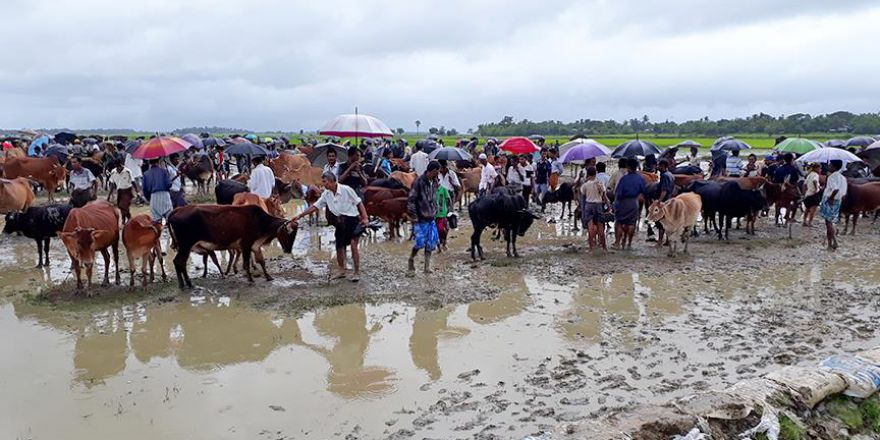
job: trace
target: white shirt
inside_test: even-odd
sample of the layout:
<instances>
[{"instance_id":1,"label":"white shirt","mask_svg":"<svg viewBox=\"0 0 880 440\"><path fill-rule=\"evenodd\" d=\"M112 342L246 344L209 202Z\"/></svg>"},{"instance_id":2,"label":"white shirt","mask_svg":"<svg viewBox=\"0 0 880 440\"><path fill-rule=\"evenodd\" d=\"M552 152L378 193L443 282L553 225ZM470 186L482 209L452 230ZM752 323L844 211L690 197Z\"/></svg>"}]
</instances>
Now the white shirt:
<instances>
[{"instance_id":1,"label":"white shirt","mask_svg":"<svg viewBox=\"0 0 880 440\"><path fill-rule=\"evenodd\" d=\"M125 158L124 166L130 171L132 178L141 178L143 175L141 167L142 165L142 160L140 159L133 158L131 154L126 153Z\"/></svg>"},{"instance_id":2,"label":"white shirt","mask_svg":"<svg viewBox=\"0 0 880 440\"><path fill-rule=\"evenodd\" d=\"M115 185L118 190L124 190L132 188L132 183L133 179L131 173L131 171L124 167L121 172L114 168L111 172L109 178L109 182Z\"/></svg>"},{"instance_id":3,"label":"white shirt","mask_svg":"<svg viewBox=\"0 0 880 440\"><path fill-rule=\"evenodd\" d=\"M261 163L252 169L248 183L248 187L251 192L263 198L269 198L272 194L275 183L275 176L271 169Z\"/></svg>"},{"instance_id":4,"label":"white shirt","mask_svg":"<svg viewBox=\"0 0 880 440\"><path fill-rule=\"evenodd\" d=\"M176 177L178 172L178 168L173 165L169 164L166 167L170 175L172 180L172 184L170 190L171 191L177 192L181 191L182 185L182 177Z\"/></svg>"},{"instance_id":5,"label":"white shirt","mask_svg":"<svg viewBox=\"0 0 880 440\"><path fill-rule=\"evenodd\" d=\"M494 184L497 174L493 165L488 163L482 167L481 177L478 189L482 191L490 188L490 186Z\"/></svg>"},{"instance_id":6,"label":"white shirt","mask_svg":"<svg viewBox=\"0 0 880 440\"><path fill-rule=\"evenodd\" d=\"M828 199L835 189L838 191L834 201L841 201L847 193L847 181L840 171L837 171L828 176L826 183L826 187L823 194L823 199Z\"/></svg>"},{"instance_id":7,"label":"white shirt","mask_svg":"<svg viewBox=\"0 0 880 440\"><path fill-rule=\"evenodd\" d=\"M525 182L525 171L520 165L516 165L508 168L506 177L508 185L517 185L522 186Z\"/></svg>"},{"instance_id":8,"label":"white shirt","mask_svg":"<svg viewBox=\"0 0 880 440\"><path fill-rule=\"evenodd\" d=\"M805 181L806 191L805 196L809 197L819 192L820 186L820 179L818 173L814 172L810 172L807 176Z\"/></svg>"},{"instance_id":9,"label":"white shirt","mask_svg":"<svg viewBox=\"0 0 880 440\"><path fill-rule=\"evenodd\" d=\"M89 169L83 167L80 172L72 171L70 175L69 181L75 190L82 190L89 189L91 185L96 179Z\"/></svg>"},{"instance_id":10,"label":"white shirt","mask_svg":"<svg viewBox=\"0 0 880 440\"><path fill-rule=\"evenodd\" d=\"M410 161L410 165L413 171L420 177L426 170L427 166L429 162L429 155L423 151L419 151L412 155Z\"/></svg>"},{"instance_id":11,"label":"white shirt","mask_svg":"<svg viewBox=\"0 0 880 440\"><path fill-rule=\"evenodd\" d=\"M450 192L454 192L456 187L460 187L460 183L458 178L456 174L452 171L448 171L446 175L439 174L439 185L445 188Z\"/></svg>"},{"instance_id":12,"label":"white shirt","mask_svg":"<svg viewBox=\"0 0 880 440\"><path fill-rule=\"evenodd\" d=\"M334 215L339 216L359 217L358 205L362 202L360 198L352 188L343 184L337 184L337 191L334 193L328 189L325 189L319 199L313 205L319 209L328 208Z\"/></svg>"},{"instance_id":13,"label":"white shirt","mask_svg":"<svg viewBox=\"0 0 880 440\"><path fill-rule=\"evenodd\" d=\"M338 177L339 175L339 164L338 162L331 166L329 163L324 166L323 171L325 173L329 171L330 172L331 172Z\"/></svg>"}]
</instances>

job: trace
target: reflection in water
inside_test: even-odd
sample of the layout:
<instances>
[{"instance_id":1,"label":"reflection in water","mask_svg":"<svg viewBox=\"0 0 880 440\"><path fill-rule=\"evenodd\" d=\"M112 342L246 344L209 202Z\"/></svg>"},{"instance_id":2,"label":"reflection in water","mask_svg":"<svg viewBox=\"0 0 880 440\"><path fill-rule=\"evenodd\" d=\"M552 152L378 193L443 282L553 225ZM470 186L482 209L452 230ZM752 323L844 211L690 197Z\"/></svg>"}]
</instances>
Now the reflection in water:
<instances>
[{"instance_id":1,"label":"reflection in water","mask_svg":"<svg viewBox=\"0 0 880 440\"><path fill-rule=\"evenodd\" d=\"M118 328L110 331L87 330L84 335L79 335L76 339L74 351L74 366L76 370L76 379L84 383L88 386L99 383L105 379L116 375L124 371L126 365L127 351L127 342L125 328Z\"/></svg>"},{"instance_id":2,"label":"reflection in water","mask_svg":"<svg viewBox=\"0 0 880 440\"><path fill-rule=\"evenodd\" d=\"M426 371L432 381L438 380L442 374L439 363L438 348L438 340L442 337L460 337L468 334L470 330L460 327L448 327L447 321L453 308L447 307L439 310L418 310L415 315L412 333L409 343L409 347L413 362L416 367Z\"/></svg>"},{"instance_id":3,"label":"reflection in water","mask_svg":"<svg viewBox=\"0 0 880 440\"><path fill-rule=\"evenodd\" d=\"M528 289L522 273L509 270L500 270L496 272L497 278L493 279L492 285L500 289L500 295L495 300L474 302L468 305L467 316L477 324L491 324L521 314L531 302L528 293Z\"/></svg>"},{"instance_id":4,"label":"reflection in water","mask_svg":"<svg viewBox=\"0 0 880 440\"><path fill-rule=\"evenodd\" d=\"M367 331L365 306L361 304L351 304L315 312L314 327L321 336L336 339L331 350L319 345L306 343L304 345L324 357L330 365L327 377L329 391L346 398L369 398L382 396L392 391L396 379L394 371L384 367L364 365L366 352L369 346L371 335L381 330L381 325L377 323Z\"/></svg>"}]
</instances>

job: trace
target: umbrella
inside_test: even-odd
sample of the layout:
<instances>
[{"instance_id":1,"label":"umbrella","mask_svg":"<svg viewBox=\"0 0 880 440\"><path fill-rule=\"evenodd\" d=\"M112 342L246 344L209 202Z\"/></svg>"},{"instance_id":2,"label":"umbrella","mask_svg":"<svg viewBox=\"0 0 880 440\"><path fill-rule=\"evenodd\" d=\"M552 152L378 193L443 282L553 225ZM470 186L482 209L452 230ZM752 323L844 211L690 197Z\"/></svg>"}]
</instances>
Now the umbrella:
<instances>
[{"instance_id":1,"label":"umbrella","mask_svg":"<svg viewBox=\"0 0 880 440\"><path fill-rule=\"evenodd\" d=\"M48 145L49 141L49 135L42 135L32 141L29 147L27 152L28 156L35 156L35 147L39 147L43 149Z\"/></svg>"},{"instance_id":2,"label":"umbrella","mask_svg":"<svg viewBox=\"0 0 880 440\"><path fill-rule=\"evenodd\" d=\"M258 140L258 137L254 134L248 134L244 136L245 139L251 142L254 142Z\"/></svg>"},{"instance_id":3,"label":"umbrella","mask_svg":"<svg viewBox=\"0 0 880 440\"><path fill-rule=\"evenodd\" d=\"M801 138L788 138L778 144L774 149L779 152L790 152L798 154L805 154L818 149L824 148L821 143L809 139Z\"/></svg>"},{"instance_id":4,"label":"umbrella","mask_svg":"<svg viewBox=\"0 0 880 440\"><path fill-rule=\"evenodd\" d=\"M380 120L372 116L354 113L356 114L347 114L338 116L326 124L319 132L319 134L328 136L351 137L393 137L391 130Z\"/></svg>"},{"instance_id":5,"label":"umbrella","mask_svg":"<svg viewBox=\"0 0 880 440\"><path fill-rule=\"evenodd\" d=\"M46 149L44 153L45 157L53 156L59 159L60 163L65 163L69 155L69 150L67 146L59 144L50 144Z\"/></svg>"},{"instance_id":6,"label":"umbrella","mask_svg":"<svg viewBox=\"0 0 880 440\"><path fill-rule=\"evenodd\" d=\"M134 140L130 140L125 142L124 145L125 152L131 154L142 144L142 141L136 139Z\"/></svg>"},{"instance_id":7,"label":"umbrella","mask_svg":"<svg viewBox=\"0 0 880 440\"><path fill-rule=\"evenodd\" d=\"M732 140L735 138L732 136L723 136L718 138L713 142L712 147L714 147L719 144L725 141Z\"/></svg>"},{"instance_id":8,"label":"umbrella","mask_svg":"<svg viewBox=\"0 0 880 440\"><path fill-rule=\"evenodd\" d=\"M203 141L196 135L191 133L187 133L189 134L185 134L180 138L190 143L194 147L198 149L203 149L204 147Z\"/></svg>"},{"instance_id":9,"label":"umbrella","mask_svg":"<svg viewBox=\"0 0 880 440\"><path fill-rule=\"evenodd\" d=\"M426 136L426 139L430 140L435 141L439 140L440 138L441 137L436 134L430 134Z\"/></svg>"},{"instance_id":10,"label":"umbrella","mask_svg":"<svg viewBox=\"0 0 880 440\"><path fill-rule=\"evenodd\" d=\"M442 148L439 148L430 153L429 157L433 160L462 161L472 160L472 156L462 149L454 147L446 147Z\"/></svg>"},{"instance_id":11,"label":"umbrella","mask_svg":"<svg viewBox=\"0 0 880 440\"><path fill-rule=\"evenodd\" d=\"M202 140L202 144L207 147L224 147L226 146L226 142L219 138L211 137L209 137Z\"/></svg>"},{"instance_id":12,"label":"umbrella","mask_svg":"<svg viewBox=\"0 0 880 440\"><path fill-rule=\"evenodd\" d=\"M669 157L674 159L679 150L679 146L675 145L664 149L660 155L660 157Z\"/></svg>"},{"instance_id":13,"label":"umbrella","mask_svg":"<svg viewBox=\"0 0 880 440\"><path fill-rule=\"evenodd\" d=\"M824 143L826 147L841 148L845 148L845 141L837 139L830 139Z\"/></svg>"},{"instance_id":14,"label":"umbrella","mask_svg":"<svg viewBox=\"0 0 880 440\"><path fill-rule=\"evenodd\" d=\"M427 154L430 154L437 149L440 148L438 144L432 140L428 139L424 139L416 142L416 149L419 149Z\"/></svg>"},{"instance_id":15,"label":"umbrella","mask_svg":"<svg viewBox=\"0 0 880 440\"><path fill-rule=\"evenodd\" d=\"M533 134L528 137L530 140L537 141L544 141L545 139L545 137L541 135L537 134Z\"/></svg>"},{"instance_id":16,"label":"umbrella","mask_svg":"<svg viewBox=\"0 0 880 440\"><path fill-rule=\"evenodd\" d=\"M752 147L746 143L736 139L731 138L715 143L711 148L712 151L737 151L745 149L751 149Z\"/></svg>"},{"instance_id":17,"label":"umbrella","mask_svg":"<svg viewBox=\"0 0 880 440\"><path fill-rule=\"evenodd\" d=\"M844 145L846 147L866 147L870 145L876 141L872 138L867 136L857 136L852 138L848 139Z\"/></svg>"},{"instance_id":18,"label":"umbrella","mask_svg":"<svg viewBox=\"0 0 880 440\"><path fill-rule=\"evenodd\" d=\"M865 161L870 169L874 169L880 166L880 141L877 141L866 147L856 155Z\"/></svg>"},{"instance_id":19,"label":"umbrella","mask_svg":"<svg viewBox=\"0 0 880 440\"><path fill-rule=\"evenodd\" d=\"M497 138L493 137L490 137L486 139L486 143L493 142L496 144L499 142Z\"/></svg>"},{"instance_id":20,"label":"umbrella","mask_svg":"<svg viewBox=\"0 0 880 440\"><path fill-rule=\"evenodd\" d=\"M55 134L53 139L60 144L67 144L71 143L76 139L76 135L74 133L62 131Z\"/></svg>"},{"instance_id":21,"label":"umbrella","mask_svg":"<svg viewBox=\"0 0 880 440\"><path fill-rule=\"evenodd\" d=\"M647 156L651 154L658 155L660 151L658 147L653 143L637 139L635 139L624 143L618 146L612 153L613 158L631 157L638 156Z\"/></svg>"},{"instance_id":22,"label":"umbrella","mask_svg":"<svg viewBox=\"0 0 880 440\"><path fill-rule=\"evenodd\" d=\"M686 140L674 145L677 147L682 148L689 148L694 147L701 148L702 146L701 144L695 141L691 140Z\"/></svg>"},{"instance_id":23,"label":"umbrella","mask_svg":"<svg viewBox=\"0 0 880 440\"><path fill-rule=\"evenodd\" d=\"M188 142L178 137L165 136L161 136L152 139L136 148L132 153L132 157L139 159L143 159L150 160L171 155L172 154L182 152L193 146Z\"/></svg>"},{"instance_id":24,"label":"umbrella","mask_svg":"<svg viewBox=\"0 0 880 440\"><path fill-rule=\"evenodd\" d=\"M225 149L225 154L232 155L259 156L264 156L268 155L268 151L261 146L252 143L246 140L239 142L233 142L233 144Z\"/></svg>"},{"instance_id":25,"label":"umbrella","mask_svg":"<svg viewBox=\"0 0 880 440\"><path fill-rule=\"evenodd\" d=\"M831 148L821 148L802 155L795 161L802 163L827 163L833 160L841 160L845 165L851 162L858 162L863 161L859 157L843 149Z\"/></svg>"},{"instance_id":26,"label":"umbrella","mask_svg":"<svg viewBox=\"0 0 880 440\"><path fill-rule=\"evenodd\" d=\"M499 149L515 154L530 154L541 150L535 145L531 140L525 137L511 137L502 142Z\"/></svg>"},{"instance_id":27,"label":"umbrella","mask_svg":"<svg viewBox=\"0 0 880 440\"><path fill-rule=\"evenodd\" d=\"M91 137L87 137L87 138L82 139L82 143L86 145L94 145L99 143L97 139Z\"/></svg>"},{"instance_id":28,"label":"umbrella","mask_svg":"<svg viewBox=\"0 0 880 440\"><path fill-rule=\"evenodd\" d=\"M337 163L347 162L348 158L347 149L340 145L332 143L323 143L316 146L313 151L309 154L307 156L313 166L320 167L327 165L327 153L331 150L336 152L337 156Z\"/></svg>"},{"instance_id":29,"label":"umbrella","mask_svg":"<svg viewBox=\"0 0 880 440\"><path fill-rule=\"evenodd\" d=\"M570 142L571 143L577 143L566 150L562 155L560 159L562 163L567 163L575 161L584 161L599 157L611 155L611 151L606 147L593 140L587 139L581 139L581 140Z\"/></svg>"},{"instance_id":30,"label":"umbrella","mask_svg":"<svg viewBox=\"0 0 880 440\"><path fill-rule=\"evenodd\" d=\"M571 137L570 136L570 141L573 141L579 139L587 139L588 137L587 135L583 134L576 134Z\"/></svg>"}]
</instances>

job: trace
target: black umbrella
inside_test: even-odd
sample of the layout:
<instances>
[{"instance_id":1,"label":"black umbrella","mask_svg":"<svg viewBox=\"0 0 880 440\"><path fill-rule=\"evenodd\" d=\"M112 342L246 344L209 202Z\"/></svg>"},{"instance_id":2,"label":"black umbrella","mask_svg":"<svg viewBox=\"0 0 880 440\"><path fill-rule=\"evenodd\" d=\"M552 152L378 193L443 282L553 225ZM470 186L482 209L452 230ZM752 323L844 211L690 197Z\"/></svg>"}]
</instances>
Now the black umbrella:
<instances>
[{"instance_id":1,"label":"black umbrella","mask_svg":"<svg viewBox=\"0 0 880 440\"><path fill-rule=\"evenodd\" d=\"M58 158L61 163L65 163L69 155L69 150L67 146L58 144L50 144L46 149L44 153L46 157L54 156L54 157Z\"/></svg>"},{"instance_id":2,"label":"black umbrella","mask_svg":"<svg viewBox=\"0 0 880 440\"><path fill-rule=\"evenodd\" d=\"M831 139L824 143L825 147L840 148L845 148L846 146L846 142L842 140L836 139Z\"/></svg>"},{"instance_id":3,"label":"black umbrella","mask_svg":"<svg viewBox=\"0 0 880 440\"><path fill-rule=\"evenodd\" d=\"M82 138L82 143L86 145L93 145L98 144L98 140L94 138L88 137L83 139Z\"/></svg>"},{"instance_id":4,"label":"black umbrella","mask_svg":"<svg viewBox=\"0 0 880 440\"><path fill-rule=\"evenodd\" d=\"M235 143L232 145L225 149L225 153L229 155L260 156L264 156L268 155L268 151L261 146L246 141L244 142Z\"/></svg>"},{"instance_id":5,"label":"black umbrella","mask_svg":"<svg viewBox=\"0 0 880 440\"><path fill-rule=\"evenodd\" d=\"M128 140L128 136L122 135L115 135L111 136L107 139L119 142L124 142Z\"/></svg>"},{"instance_id":6,"label":"black umbrella","mask_svg":"<svg viewBox=\"0 0 880 440\"><path fill-rule=\"evenodd\" d=\"M733 140L735 138L732 136L723 136L718 138L712 143L713 150L716 145L729 140Z\"/></svg>"},{"instance_id":7,"label":"black umbrella","mask_svg":"<svg viewBox=\"0 0 880 440\"><path fill-rule=\"evenodd\" d=\"M226 146L226 142L219 138L211 137L207 137L202 140L202 144L206 147L224 147Z\"/></svg>"},{"instance_id":8,"label":"black umbrella","mask_svg":"<svg viewBox=\"0 0 880 440\"><path fill-rule=\"evenodd\" d=\"M142 141L136 139L134 140L130 140L125 142L124 144L124 148L126 153L133 154L136 149L142 144Z\"/></svg>"},{"instance_id":9,"label":"black umbrella","mask_svg":"<svg viewBox=\"0 0 880 440\"><path fill-rule=\"evenodd\" d=\"M438 135L434 134L430 134L426 136L426 139L434 141L439 140L440 138Z\"/></svg>"},{"instance_id":10,"label":"black umbrella","mask_svg":"<svg viewBox=\"0 0 880 440\"><path fill-rule=\"evenodd\" d=\"M332 143L324 143L316 146L313 151L309 154L307 156L313 166L322 167L327 164L327 153L331 150L335 151L337 155L337 163L347 162L348 158L347 149L340 145Z\"/></svg>"},{"instance_id":11,"label":"black umbrella","mask_svg":"<svg viewBox=\"0 0 880 440\"><path fill-rule=\"evenodd\" d=\"M870 145L876 141L873 138L868 136L857 136L852 138L848 139L844 145L846 147L866 147Z\"/></svg>"},{"instance_id":12,"label":"black umbrella","mask_svg":"<svg viewBox=\"0 0 880 440\"><path fill-rule=\"evenodd\" d=\"M711 149L713 151L737 151L745 149L751 149L751 147L746 143L736 139L731 138L720 142L713 145Z\"/></svg>"},{"instance_id":13,"label":"black umbrella","mask_svg":"<svg viewBox=\"0 0 880 440\"><path fill-rule=\"evenodd\" d=\"M636 139L624 143L618 146L612 153L612 158L617 158L641 156L646 156L652 154L656 155L660 153L659 149L654 143Z\"/></svg>"},{"instance_id":14,"label":"black umbrella","mask_svg":"<svg viewBox=\"0 0 880 440\"><path fill-rule=\"evenodd\" d=\"M685 140L675 145L676 147L683 148L689 148L694 147L701 148L702 146L701 144L692 140Z\"/></svg>"},{"instance_id":15,"label":"black umbrella","mask_svg":"<svg viewBox=\"0 0 880 440\"><path fill-rule=\"evenodd\" d=\"M539 141L544 141L545 139L545 137L541 135L537 134L534 134L528 137L530 140Z\"/></svg>"},{"instance_id":16,"label":"black umbrella","mask_svg":"<svg viewBox=\"0 0 880 440\"><path fill-rule=\"evenodd\" d=\"M453 147L446 147L442 148L439 148L430 153L429 157L433 160L462 161L472 160L472 156L462 149Z\"/></svg>"},{"instance_id":17,"label":"black umbrella","mask_svg":"<svg viewBox=\"0 0 880 440\"><path fill-rule=\"evenodd\" d=\"M73 142L76 138L76 134L69 132L61 131L63 132L56 133L54 136L55 141L61 144L69 144Z\"/></svg>"},{"instance_id":18,"label":"black umbrella","mask_svg":"<svg viewBox=\"0 0 880 440\"><path fill-rule=\"evenodd\" d=\"M674 159L677 153L678 153L679 147L677 146L671 146L663 150L663 151L660 155L661 158L669 158Z\"/></svg>"},{"instance_id":19,"label":"black umbrella","mask_svg":"<svg viewBox=\"0 0 880 440\"><path fill-rule=\"evenodd\" d=\"M573 141L579 139L586 139L590 138L586 135L584 134L576 134L571 137L570 136L570 141Z\"/></svg>"},{"instance_id":20,"label":"black umbrella","mask_svg":"<svg viewBox=\"0 0 880 440\"><path fill-rule=\"evenodd\" d=\"M428 154L430 154L440 146L432 140L428 139L424 139L416 142L416 148Z\"/></svg>"}]
</instances>

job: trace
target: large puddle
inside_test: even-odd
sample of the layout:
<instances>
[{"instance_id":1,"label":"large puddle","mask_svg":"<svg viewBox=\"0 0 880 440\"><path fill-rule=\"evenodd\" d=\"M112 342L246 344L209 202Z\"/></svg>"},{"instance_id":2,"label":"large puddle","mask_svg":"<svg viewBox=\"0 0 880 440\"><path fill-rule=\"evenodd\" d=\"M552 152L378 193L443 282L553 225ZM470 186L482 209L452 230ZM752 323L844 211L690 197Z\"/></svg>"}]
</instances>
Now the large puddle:
<instances>
[{"instance_id":1,"label":"large puddle","mask_svg":"<svg viewBox=\"0 0 880 440\"><path fill-rule=\"evenodd\" d=\"M29 269L35 259L33 242L5 237L0 255L0 284L8 297L0 302L0 438L92 440L98 438L167 439L342 438L351 433L360 438L382 438L403 428L421 430L417 437L447 438L473 435L475 426L491 426L501 438L521 438L535 431L535 400L571 405L571 413L555 413L555 420L577 420L603 408L634 402L659 402L697 389L724 385L746 373L761 374L773 364L739 369L759 355L720 349L721 342L737 345L735 334L706 339L715 324L726 320L724 301L735 295L758 297L765 305L792 300L789 293L830 284L851 288L880 285L877 265L858 262L805 266L798 272L776 267L759 268L747 274L714 270L683 276L649 276L627 272L579 279L569 284L552 284L524 274L514 267L497 267L491 277L500 294L494 300L427 309L394 303L377 305L358 303L310 311L295 319L241 305L234 295L208 294L205 290L162 304L155 301L105 306L96 311L69 311L32 303L20 295L69 278L69 261L56 241L49 270ZM294 251L308 270L322 271L330 257L328 229L303 229ZM553 368L560 354L590 360L585 369L594 377L579 384ZM458 412L445 407L464 394L495 403L495 412L477 406ZM571 233L562 223L544 226L537 234ZM365 245L393 247L405 256L408 246L376 240ZM498 403L503 393L513 409Z\"/></svg>"}]
</instances>

